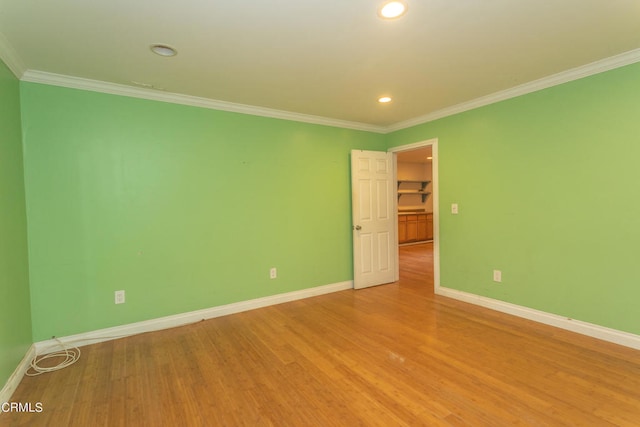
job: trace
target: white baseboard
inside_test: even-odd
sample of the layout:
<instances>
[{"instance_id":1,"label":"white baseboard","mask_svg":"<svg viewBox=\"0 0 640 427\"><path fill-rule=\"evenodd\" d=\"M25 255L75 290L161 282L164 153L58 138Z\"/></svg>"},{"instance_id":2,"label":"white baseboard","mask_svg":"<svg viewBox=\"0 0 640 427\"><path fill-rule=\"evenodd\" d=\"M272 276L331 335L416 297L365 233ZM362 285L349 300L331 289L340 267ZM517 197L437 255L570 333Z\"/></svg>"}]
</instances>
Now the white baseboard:
<instances>
[{"instance_id":1,"label":"white baseboard","mask_svg":"<svg viewBox=\"0 0 640 427\"><path fill-rule=\"evenodd\" d=\"M443 287L435 287L436 294L473 304L541 323L578 333L584 335L621 345L640 350L640 336L633 334L561 316L481 296L457 290Z\"/></svg>"},{"instance_id":2,"label":"white baseboard","mask_svg":"<svg viewBox=\"0 0 640 427\"><path fill-rule=\"evenodd\" d=\"M125 337L137 334L171 328L197 322L204 320L259 308L344 290L353 288L353 280L281 294L250 300L164 317L73 335L50 340L41 341L34 344L37 354L45 354L60 349L60 344L78 347Z\"/></svg>"},{"instance_id":3,"label":"white baseboard","mask_svg":"<svg viewBox=\"0 0 640 427\"><path fill-rule=\"evenodd\" d=\"M36 355L36 350L35 345L31 345L27 352L0 392L0 403L9 402L13 394L17 388L28 369L29 369L31 362Z\"/></svg>"}]
</instances>

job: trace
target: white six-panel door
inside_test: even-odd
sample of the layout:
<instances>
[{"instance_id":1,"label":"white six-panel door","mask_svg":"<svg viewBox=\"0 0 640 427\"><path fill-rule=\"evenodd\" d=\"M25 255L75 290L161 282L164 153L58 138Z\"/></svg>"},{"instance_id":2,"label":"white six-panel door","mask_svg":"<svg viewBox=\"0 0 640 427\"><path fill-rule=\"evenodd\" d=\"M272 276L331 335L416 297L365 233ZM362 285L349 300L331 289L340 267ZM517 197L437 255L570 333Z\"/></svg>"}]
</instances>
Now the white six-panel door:
<instances>
[{"instance_id":1,"label":"white six-panel door","mask_svg":"<svg viewBox=\"0 0 640 427\"><path fill-rule=\"evenodd\" d=\"M392 282L396 279L396 230L394 196L393 154L384 152L353 150L351 154L352 172L352 217L354 268L354 289L362 288Z\"/></svg>"}]
</instances>

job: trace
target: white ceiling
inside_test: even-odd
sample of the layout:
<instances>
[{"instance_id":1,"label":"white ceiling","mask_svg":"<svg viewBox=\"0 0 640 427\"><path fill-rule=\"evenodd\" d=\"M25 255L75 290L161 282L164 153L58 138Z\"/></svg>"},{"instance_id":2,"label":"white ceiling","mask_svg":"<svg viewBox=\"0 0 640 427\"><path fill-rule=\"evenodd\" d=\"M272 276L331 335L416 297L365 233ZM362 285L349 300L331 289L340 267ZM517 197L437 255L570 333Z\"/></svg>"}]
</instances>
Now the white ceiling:
<instances>
[{"instance_id":1,"label":"white ceiling","mask_svg":"<svg viewBox=\"0 0 640 427\"><path fill-rule=\"evenodd\" d=\"M395 21L383 21L376 15L381 0L55 0L0 0L0 55L17 74L43 72L132 86L138 82L161 88L165 92L346 121L382 129L420 118L533 81L623 53L633 53L632 62L640 61L640 0L408 0L409 12ZM149 46L154 43L166 43L178 49L178 56L166 59L150 53ZM375 101L381 95L393 96L393 102L382 106Z\"/></svg>"}]
</instances>

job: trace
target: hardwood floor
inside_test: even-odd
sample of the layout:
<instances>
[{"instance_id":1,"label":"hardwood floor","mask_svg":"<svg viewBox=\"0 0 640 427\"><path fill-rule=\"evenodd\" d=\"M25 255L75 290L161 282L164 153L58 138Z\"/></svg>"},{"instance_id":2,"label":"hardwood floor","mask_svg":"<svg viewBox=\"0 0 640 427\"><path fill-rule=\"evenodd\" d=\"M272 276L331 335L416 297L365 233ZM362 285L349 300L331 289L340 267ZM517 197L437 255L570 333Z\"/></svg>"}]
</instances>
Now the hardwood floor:
<instances>
[{"instance_id":1,"label":"hardwood floor","mask_svg":"<svg viewBox=\"0 0 640 427\"><path fill-rule=\"evenodd\" d=\"M640 352L434 295L431 269L432 245L402 246L400 282L357 291L349 290L205 321L183 327L126 338L84 347L81 361L64 370L24 379L12 399L16 402L42 402L43 413L0 413L0 426L358 426L506 426L640 426Z\"/></svg>"}]
</instances>

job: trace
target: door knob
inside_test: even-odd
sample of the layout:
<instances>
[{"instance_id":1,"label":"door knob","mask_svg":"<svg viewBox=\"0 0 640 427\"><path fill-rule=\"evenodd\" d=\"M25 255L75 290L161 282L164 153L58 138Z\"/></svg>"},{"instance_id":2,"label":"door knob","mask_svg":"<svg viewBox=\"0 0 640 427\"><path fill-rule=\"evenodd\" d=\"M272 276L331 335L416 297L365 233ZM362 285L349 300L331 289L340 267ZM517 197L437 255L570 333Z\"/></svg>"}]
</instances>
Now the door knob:
<instances>
[{"instance_id":1,"label":"door knob","mask_svg":"<svg viewBox=\"0 0 640 427\"><path fill-rule=\"evenodd\" d=\"M354 229L359 231L359 229L360 231L362 227L360 225L356 225L355 227L354 225Z\"/></svg>"}]
</instances>

